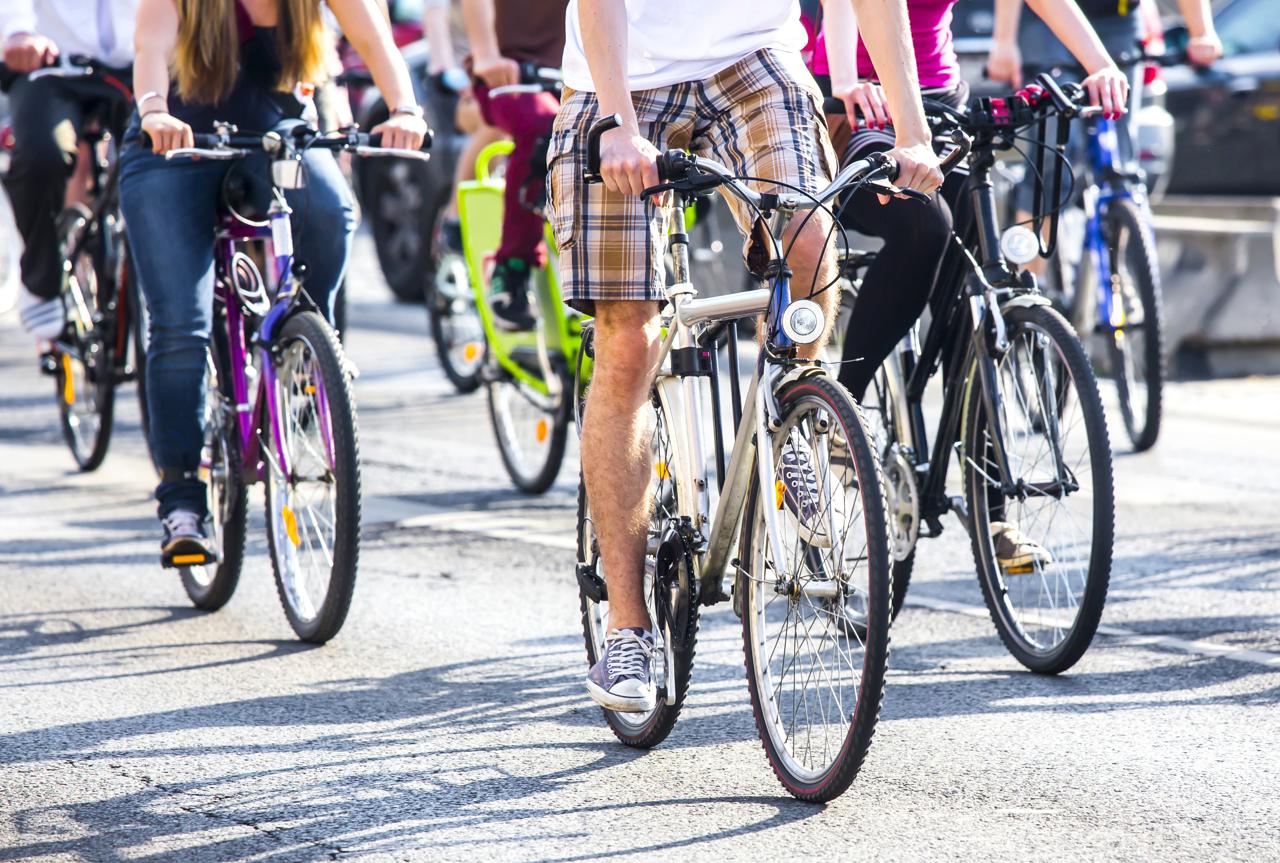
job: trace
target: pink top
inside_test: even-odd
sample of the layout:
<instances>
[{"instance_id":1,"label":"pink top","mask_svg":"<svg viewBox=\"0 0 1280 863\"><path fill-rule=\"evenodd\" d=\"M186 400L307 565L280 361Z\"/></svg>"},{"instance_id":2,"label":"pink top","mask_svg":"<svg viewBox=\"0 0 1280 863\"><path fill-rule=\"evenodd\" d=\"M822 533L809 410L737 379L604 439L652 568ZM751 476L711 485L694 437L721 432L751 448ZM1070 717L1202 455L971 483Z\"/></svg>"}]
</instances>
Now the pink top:
<instances>
[{"instance_id":1,"label":"pink top","mask_svg":"<svg viewBox=\"0 0 1280 863\"><path fill-rule=\"evenodd\" d=\"M950 88L959 84L961 80L958 62L951 33L952 8L958 0L907 0L908 13L920 84L923 89ZM819 32L814 44L810 67L814 74L825 75L830 74L825 44L825 33ZM878 79L863 41L859 39L857 50L857 70L860 79Z\"/></svg>"}]
</instances>

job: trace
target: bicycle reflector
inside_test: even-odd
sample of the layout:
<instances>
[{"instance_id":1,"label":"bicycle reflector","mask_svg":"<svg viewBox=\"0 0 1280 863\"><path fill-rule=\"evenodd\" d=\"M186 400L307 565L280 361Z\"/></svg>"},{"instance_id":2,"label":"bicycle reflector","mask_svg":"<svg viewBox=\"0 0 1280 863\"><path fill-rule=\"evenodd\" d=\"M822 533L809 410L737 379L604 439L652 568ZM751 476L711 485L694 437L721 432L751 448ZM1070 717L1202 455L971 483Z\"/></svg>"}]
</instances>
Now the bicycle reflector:
<instances>
[{"instance_id":1,"label":"bicycle reflector","mask_svg":"<svg viewBox=\"0 0 1280 863\"><path fill-rule=\"evenodd\" d=\"M1039 243L1033 231L1023 225L1014 225L1005 230L1001 236L1000 245L1001 250L1006 259L1012 263L1019 265L1026 265L1035 259L1039 253Z\"/></svg>"},{"instance_id":2,"label":"bicycle reflector","mask_svg":"<svg viewBox=\"0 0 1280 863\"><path fill-rule=\"evenodd\" d=\"M822 336L824 329L824 316L820 307L814 301L801 299L790 303L782 315L781 325L784 332L796 344L809 344L815 342Z\"/></svg>"}]
</instances>

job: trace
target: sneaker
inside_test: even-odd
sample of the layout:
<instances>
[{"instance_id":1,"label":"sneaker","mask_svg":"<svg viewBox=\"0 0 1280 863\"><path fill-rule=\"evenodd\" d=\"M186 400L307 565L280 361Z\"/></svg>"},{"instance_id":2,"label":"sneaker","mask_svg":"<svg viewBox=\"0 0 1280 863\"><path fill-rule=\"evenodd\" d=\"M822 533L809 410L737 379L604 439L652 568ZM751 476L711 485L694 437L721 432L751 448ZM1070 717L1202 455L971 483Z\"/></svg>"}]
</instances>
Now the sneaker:
<instances>
[{"instance_id":1,"label":"sneaker","mask_svg":"<svg viewBox=\"0 0 1280 863\"><path fill-rule=\"evenodd\" d=\"M207 536L204 526L205 518L190 510L176 509L161 519L163 531L161 565L167 568L192 566L209 564L217 562L217 554Z\"/></svg>"},{"instance_id":2,"label":"sneaker","mask_svg":"<svg viewBox=\"0 0 1280 863\"><path fill-rule=\"evenodd\" d=\"M651 663L654 645L651 633L639 628L611 630L606 639L605 654L589 671L586 681L587 690L593 700L603 708L619 712L645 712L653 710L656 704L656 688L652 678Z\"/></svg>"},{"instance_id":3,"label":"sneaker","mask_svg":"<svg viewBox=\"0 0 1280 863\"><path fill-rule=\"evenodd\" d=\"M48 299L36 296L24 288L20 292L18 306L21 324L26 331L40 340L51 341L61 337L66 324L65 313L61 296Z\"/></svg>"},{"instance_id":4,"label":"sneaker","mask_svg":"<svg viewBox=\"0 0 1280 863\"><path fill-rule=\"evenodd\" d=\"M517 259L509 259L498 262L491 280L490 305L496 327L504 331L521 332L534 329L536 322L530 310L529 295L530 267L527 262Z\"/></svg>"},{"instance_id":5,"label":"sneaker","mask_svg":"<svg viewBox=\"0 0 1280 863\"><path fill-rule=\"evenodd\" d=\"M781 478L778 482L778 509L784 504L795 518L799 536L808 545L821 548L831 547L831 542L823 499L812 452L807 442L790 438L781 450L778 468Z\"/></svg>"},{"instance_id":6,"label":"sneaker","mask_svg":"<svg viewBox=\"0 0 1280 863\"><path fill-rule=\"evenodd\" d=\"M1004 522L991 522L991 531L997 562L1002 569L1011 574L1024 574L1032 572L1037 566L1042 569L1052 563L1052 556L1045 548L1023 536L1014 524Z\"/></svg>"}]
</instances>

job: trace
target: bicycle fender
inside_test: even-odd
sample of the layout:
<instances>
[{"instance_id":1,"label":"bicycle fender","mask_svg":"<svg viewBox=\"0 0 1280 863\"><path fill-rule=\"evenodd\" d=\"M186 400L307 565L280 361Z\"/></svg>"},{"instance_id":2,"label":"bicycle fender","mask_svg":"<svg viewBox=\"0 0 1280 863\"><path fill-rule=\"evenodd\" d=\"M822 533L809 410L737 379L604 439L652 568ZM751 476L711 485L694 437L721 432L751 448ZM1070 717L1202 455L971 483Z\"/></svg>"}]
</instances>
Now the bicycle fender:
<instances>
[{"instance_id":1,"label":"bicycle fender","mask_svg":"<svg viewBox=\"0 0 1280 863\"><path fill-rule=\"evenodd\" d=\"M820 364L815 363L793 366L777 379L774 388L774 392L780 391L786 385L805 378L815 376L829 376L828 370Z\"/></svg>"}]
</instances>

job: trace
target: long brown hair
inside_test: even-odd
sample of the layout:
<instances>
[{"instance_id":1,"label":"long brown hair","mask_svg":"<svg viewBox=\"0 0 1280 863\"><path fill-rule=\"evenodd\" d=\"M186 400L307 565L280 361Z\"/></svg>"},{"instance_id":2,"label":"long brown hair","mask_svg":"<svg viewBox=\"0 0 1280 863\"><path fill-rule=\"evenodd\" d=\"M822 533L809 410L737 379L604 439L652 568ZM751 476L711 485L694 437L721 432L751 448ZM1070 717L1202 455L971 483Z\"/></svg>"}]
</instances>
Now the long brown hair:
<instances>
[{"instance_id":1,"label":"long brown hair","mask_svg":"<svg viewBox=\"0 0 1280 863\"><path fill-rule=\"evenodd\" d=\"M236 13L237 0L176 0L179 16L178 34L173 71L179 94L184 100L199 103L216 103L227 97L234 88L239 60L239 38ZM298 82L320 83L326 76L327 61L333 48L331 37L321 15L320 0L278 0L279 18L276 31L279 54L283 68L277 88L284 91L292 90Z\"/></svg>"}]
</instances>

